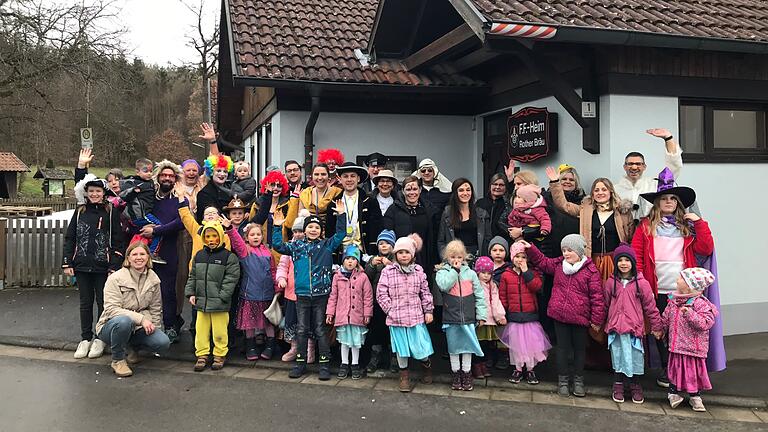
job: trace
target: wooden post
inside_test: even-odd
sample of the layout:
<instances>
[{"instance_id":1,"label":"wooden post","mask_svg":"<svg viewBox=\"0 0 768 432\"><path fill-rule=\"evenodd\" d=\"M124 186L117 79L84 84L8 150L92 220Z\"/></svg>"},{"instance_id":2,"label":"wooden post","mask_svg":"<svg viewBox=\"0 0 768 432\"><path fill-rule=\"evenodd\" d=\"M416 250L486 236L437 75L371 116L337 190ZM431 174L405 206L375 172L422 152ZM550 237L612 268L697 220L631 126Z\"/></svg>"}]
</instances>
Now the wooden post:
<instances>
[{"instance_id":1,"label":"wooden post","mask_svg":"<svg viewBox=\"0 0 768 432\"><path fill-rule=\"evenodd\" d=\"M4 289L5 285L6 259L6 249L7 233L8 219L4 218L0 218L0 290Z\"/></svg>"}]
</instances>

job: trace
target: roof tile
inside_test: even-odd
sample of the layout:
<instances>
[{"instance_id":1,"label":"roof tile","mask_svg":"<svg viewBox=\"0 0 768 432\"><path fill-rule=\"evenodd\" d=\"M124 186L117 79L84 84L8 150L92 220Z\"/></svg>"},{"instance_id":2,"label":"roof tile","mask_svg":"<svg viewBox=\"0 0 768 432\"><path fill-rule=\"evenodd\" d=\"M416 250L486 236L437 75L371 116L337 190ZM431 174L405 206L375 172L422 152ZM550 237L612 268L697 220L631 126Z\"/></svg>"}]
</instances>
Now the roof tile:
<instances>
[{"instance_id":1,"label":"roof tile","mask_svg":"<svg viewBox=\"0 0 768 432\"><path fill-rule=\"evenodd\" d=\"M14 153L10 152L0 152L0 172L25 172L30 171L26 164L19 159Z\"/></svg>"}]
</instances>

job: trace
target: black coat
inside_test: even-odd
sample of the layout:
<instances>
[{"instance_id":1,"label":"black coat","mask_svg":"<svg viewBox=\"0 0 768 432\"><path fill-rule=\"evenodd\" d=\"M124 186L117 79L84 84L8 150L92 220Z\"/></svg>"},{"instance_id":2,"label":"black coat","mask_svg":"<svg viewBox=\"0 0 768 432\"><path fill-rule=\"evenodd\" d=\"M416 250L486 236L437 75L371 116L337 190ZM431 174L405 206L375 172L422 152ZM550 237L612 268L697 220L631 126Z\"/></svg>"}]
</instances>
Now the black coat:
<instances>
[{"instance_id":1,"label":"black coat","mask_svg":"<svg viewBox=\"0 0 768 432\"><path fill-rule=\"evenodd\" d=\"M67 229L63 249L62 268L70 267L79 272L96 273L106 273L110 270L119 270L123 264L124 238L120 223L120 212L116 210L108 203L78 205Z\"/></svg>"},{"instance_id":2,"label":"black coat","mask_svg":"<svg viewBox=\"0 0 768 432\"><path fill-rule=\"evenodd\" d=\"M490 239L496 236L500 236L510 241L508 232L505 228L506 220L502 221L502 217L505 217L511 210L511 206L508 197L505 195L500 198L494 199L490 197L484 197L477 201L476 207L484 209L488 213L491 226L491 234ZM487 254L489 252L484 250L483 254Z\"/></svg>"},{"instance_id":3,"label":"black coat","mask_svg":"<svg viewBox=\"0 0 768 432\"><path fill-rule=\"evenodd\" d=\"M215 207L221 211L228 204L231 199L231 190L223 187L216 186L212 180L211 180L197 193L197 208L195 216L198 222L202 221L205 208L210 207Z\"/></svg>"},{"instance_id":4,"label":"black coat","mask_svg":"<svg viewBox=\"0 0 768 432\"><path fill-rule=\"evenodd\" d=\"M382 221L382 229L389 229L394 231L397 238L404 237L415 232L422 238L423 242L422 250L416 254L416 262L422 266L429 275L435 264L440 262L439 256L437 250L437 230L436 228L440 214L431 204L422 197L416 210L416 216L412 216L410 211L406 205L402 200L396 199L384 215ZM423 217L427 220L426 229L421 232L417 232L414 228L413 221L414 217Z\"/></svg>"},{"instance_id":5,"label":"black coat","mask_svg":"<svg viewBox=\"0 0 768 432\"><path fill-rule=\"evenodd\" d=\"M372 255L378 255L377 238L382 229L381 224L382 217L379 205L375 198L368 195L358 186L359 198L357 202L358 221L359 221L361 233L362 253ZM336 222L337 216L333 210L334 205L329 205L326 211L326 222L325 233L333 233L336 229ZM342 199L344 192L343 190L333 198L334 203L337 200Z\"/></svg>"},{"instance_id":6,"label":"black coat","mask_svg":"<svg viewBox=\"0 0 768 432\"><path fill-rule=\"evenodd\" d=\"M573 234L580 234L580 229L579 218L570 215L556 208L553 201L550 191L546 191L542 195L547 204L547 211L550 217L552 226L552 230L541 245L542 253L549 257L556 257L562 255L560 245L562 240L566 235ZM567 201L580 205L585 195L581 191L565 194Z\"/></svg>"},{"instance_id":7,"label":"black coat","mask_svg":"<svg viewBox=\"0 0 768 432\"><path fill-rule=\"evenodd\" d=\"M255 201L257 195L258 187L257 183L252 177L248 177L248 178L237 180L232 184L231 193L232 196L236 195L246 204L250 204Z\"/></svg>"},{"instance_id":8,"label":"black coat","mask_svg":"<svg viewBox=\"0 0 768 432\"><path fill-rule=\"evenodd\" d=\"M434 187L428 190L422 186L421 197L432 205L435 209L439 216L442 213L447 205L450 198L450 193L441 192L438 187Z\"/></svg>"}]
</instances>

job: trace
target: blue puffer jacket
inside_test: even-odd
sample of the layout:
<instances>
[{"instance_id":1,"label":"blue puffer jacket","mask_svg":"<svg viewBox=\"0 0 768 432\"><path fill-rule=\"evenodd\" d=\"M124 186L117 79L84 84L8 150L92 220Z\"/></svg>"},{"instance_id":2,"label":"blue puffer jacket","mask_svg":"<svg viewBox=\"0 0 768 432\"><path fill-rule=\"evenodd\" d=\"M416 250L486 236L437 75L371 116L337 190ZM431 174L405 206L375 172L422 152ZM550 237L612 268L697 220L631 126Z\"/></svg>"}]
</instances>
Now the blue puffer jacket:
<instances>
[{"instance_id":1,"label":"blue puffer jacket","mask_svg":"<svg viewBox=\"0 0 768 432\"><path fill-rule=\"evenodd\" d=\"M310 241L306 240L300 240L289 243L284 242L282 236L282 230L276 229L272 231L273 249L279 253L291 256L294 263L295 291L297 296L321 296L330 294L332 277L332 254L341 244L346 235L346 222L344 217L338 217L336 223L336 232L332 237L321 240Z\"/></svg>"}]
</instances>

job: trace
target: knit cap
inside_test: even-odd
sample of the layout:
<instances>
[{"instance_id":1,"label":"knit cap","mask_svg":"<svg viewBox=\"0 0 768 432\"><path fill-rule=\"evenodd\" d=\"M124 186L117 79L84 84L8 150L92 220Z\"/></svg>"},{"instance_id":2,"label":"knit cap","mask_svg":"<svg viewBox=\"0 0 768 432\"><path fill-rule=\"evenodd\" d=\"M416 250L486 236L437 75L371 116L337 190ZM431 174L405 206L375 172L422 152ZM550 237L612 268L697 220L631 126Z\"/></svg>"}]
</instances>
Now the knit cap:
<instances>
[{"instance_id":1,"label":"knit cap","mask_svg":"<svg viewBox=\"0 0 768 432\"><path fill-rule=\"evenodd\" d=\"M306 231L307 227L310 223L315 223L322 228L322 222L319 216L315 215L310 215L304 219L303 228L304 231Z\"/></svg>"},{"instance_id":2,"label":"knit cap","mask_svg":"<svg viewBox=\"0 0 768 432\"><path fill-rule=\"evenodd\" d=\"M618 263L619 258L624 257L628 258L632 262L633 270L636 266L636 254L633 248L626 243L622 243L614 250L613 254L614 266Z\"/></svg>"},{"instance_id":3,"label":"knit cap","mask_svg":"<svg viewBox=\"0 0 768 432\"><path fill-rule=\"evenodd\" d=\"M382 231L381 232L377 238L377 244L382 241L385 241L393 246L394 246L396 241L396 237L394 232L395 231L386 229Z\"/></svg>"},{"instance_id":4,"label":"knit cap","mask_svg":"<svg viewBox=\"0 0 768 432\"><path fill-rule=\"evenodd\" d=\"M306 209L301 209L299 212L298 216L294 221L293 225L292 226L292 231L303 231L304 227L304 222L306 218L310 215L310 212Z\"/></svg>"},{"instance_id":5,"label":"knit cap","mask_svg":"<svg viewBox=\"0 0 768 432\"><path fill-rule=\"evenodd\" d=\"M411 235L404 237L399 238L395 243L393 250L396 253L401 250L407 250L413 255L422 248L422 241L421 237L416 234L411 234Z\"/></svg>"},{"instance_id":6,"label":"knit cap","mask_svg":"<svg viewBox=\"0 0 768 432\"><path fill-rule=\"evenodd\" d=\"M541 190L539 186L533 184L529 184L518 187L515 192L516 196L521 198L525 203L527 207L533 206L540 196Z\"/></svg>"},{"instance_id":7,"label":"knit cap","mask_svg":"<svg viewBox=\"0 0 768 432\"><path fill-rule=\"evenodd\" d=\"M358 246L354 244L349 244L351 245L346 246L344 250L343 260L349 257L353 257L354 258L359 262L360 260L361 254L360 250Z\"/></svg>"},{"instance_id":8,"label":"knit cap","mask_svg":"<svg viewBox=\"0 0 768 432\"><path fill-rule=\"evenodd\" d=\"M492 273L494 269L494 264L490 257L484 256L480 256L476 261L474 266L474 270L478 273Z\"/></svg>"},{"instance_id":9,"label":"knit cap","mask_svg":"<svg viewBox=\"0 0 768 432\"><path fill-rule=\"evenodd\" d=\"M514 243L513 243L509 250L510 258L511 259L515 257L518 253L525 253L525 247L523 243L521 242L516 242Z\"/></svg>"},{"instance_id":10,"label":"knit cap","mask_svg":"<svg viewBox=\"0 0 768 432\"><path fill-rule=\"evenodd\" d=\"M709 270L702 268L696 267L694 268L688 268L681 271L681 275L689 287L695 291L702 292L714 283L715 277Z\"/></svg>"},{"instance_id":11,"label":"knit cap","mask_svg":"<svg viewBox=\"0 0 768 432\"><path fill-rule=\"evenodd\" d=\"M579 234L569 234L562 239L561 244L561 250L566 248L571 250L577 253L582 258L585 254L586 246L586 242L583 236Z\"/></svg>"},{"instance_id":12,"label":"knit cap","mask_svg":"<svg viewBox=\"0 0 768 432\"><path fill-rule=\"evenodd\" d=\"M504 250L508 252L509 250L509 244L507 240L500 236L494 236L489 243L489 247L488 252L490 255L490 250L496 245L501 245L504 249Z\"/></svg>"}]
</instances>

